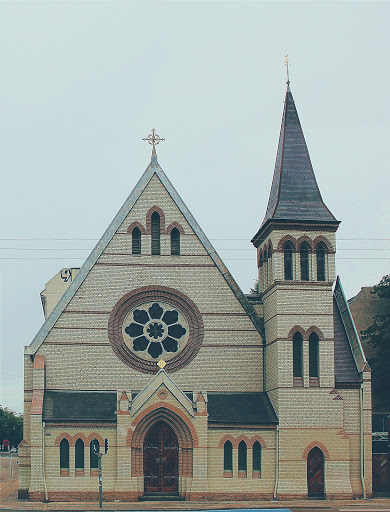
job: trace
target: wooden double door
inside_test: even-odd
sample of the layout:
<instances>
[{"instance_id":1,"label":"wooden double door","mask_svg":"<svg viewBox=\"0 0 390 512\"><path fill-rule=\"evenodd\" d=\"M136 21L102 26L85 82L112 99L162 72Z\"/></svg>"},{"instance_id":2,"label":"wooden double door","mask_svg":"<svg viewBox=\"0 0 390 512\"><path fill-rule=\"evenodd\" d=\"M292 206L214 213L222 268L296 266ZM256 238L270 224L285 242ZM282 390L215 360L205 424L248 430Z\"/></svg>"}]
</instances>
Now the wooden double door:
<instances>
[{"instance_id":1,"label":"wooden double door","mask_svg":"<svg viewBox=\"0 0 390 512\"><path fill-rule=\"evenodd\" d=\"M308 497L317 498L325 498L324 463L324 455L321 449L315 446L308 454L307 463L307 475Z\"/></svg>"},{"instance_id":2,"label":"wooden double door","mask_svg":"<svg viewBox=\"0 0 390 512\"><path fill-rule=\"evenodd\" d=\"M169 425L163 421L157 421L149 430L145 437L143 448L144 489L145 493L178 493L178 441L175 433Z\"/></svg>"}]
</instances>

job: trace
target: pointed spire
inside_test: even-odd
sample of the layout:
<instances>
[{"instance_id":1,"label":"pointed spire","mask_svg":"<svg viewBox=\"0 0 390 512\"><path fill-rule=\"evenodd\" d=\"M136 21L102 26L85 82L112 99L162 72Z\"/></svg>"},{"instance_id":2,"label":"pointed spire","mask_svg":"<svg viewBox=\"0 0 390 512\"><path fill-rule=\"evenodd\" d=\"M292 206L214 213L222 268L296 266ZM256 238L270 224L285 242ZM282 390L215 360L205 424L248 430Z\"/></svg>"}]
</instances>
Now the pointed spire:
<instances>
[{"instance_id":1,"label":"pointed spire","mask_svg":"<svg viewBox=\"0 0 390 512\"><path fill-rule=\"evenodd\" d=\"M339 223L323 202L316 180L295 104L288 80L282 122L276 160L272 185L265 217L259 231L255 236L252 241L258 238L266 223L272 220L280 222L284 221L305 222L324 222Z\"/></svg>"}]
</instances>

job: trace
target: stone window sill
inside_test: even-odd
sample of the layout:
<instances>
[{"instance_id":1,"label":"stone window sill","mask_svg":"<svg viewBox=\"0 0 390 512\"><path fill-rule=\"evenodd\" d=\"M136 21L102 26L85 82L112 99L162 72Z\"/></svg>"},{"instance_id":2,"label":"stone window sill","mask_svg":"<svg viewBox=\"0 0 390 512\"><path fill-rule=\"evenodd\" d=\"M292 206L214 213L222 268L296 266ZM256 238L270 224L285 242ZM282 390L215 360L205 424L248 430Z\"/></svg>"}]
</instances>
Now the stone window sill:
<instances>
[{"instance_id":1,"label":"stone window sill","mask_svg":"<svg viewBox=\"0 0 390 512\"><path fill-rule=\"evenodd\" d=\"M309 387L319 387L319 378L317 377L310 377L309 380Z\"/></svg>"},{"instance_id":2,"label":"stone window sill","mask_svg":"<svg viewBox=\"0 0 390 512\"><path fill-rule=\"evenodd\" d=\"M232 471L228 471L224 470L223 477L226 478L232 478L233 476L233 475Z\"/></svg>"},{"instance_id":3,"label":"stone window sill","mask_svg":"<svg viewBox=\"0 0 390 512\"><path fill-rule=\"evenodd\" d=\"M69 477L69 469L60 469L60 477Z\"/></svg>"},{"instance_id":4,"label":"stone window sill","mask_svg":"<svg viewBox=\"0 0 390 512\"><path fill-rule=\"evenodd\" d=\"M238 478L247 478L247 471L243 470L239 470L238 473Z\"/></svg>"},{"instance_id":5,"label":"stone window sill","mask_svg":"<svg viewBox=\"0 0 390 512\"><path fill-rule=\"evenodd\" d=\"M252 474L252 478L255 479L260 479L261 477L261 471L253 471Z\"/></svg>"},{"instance_id":6,"label":"stone window sill","mask_svg":"<svg viewBox=\"0 0 390 512\"><path fill-rule=\"evenodd\" d=\"M293 387L303 387L303 377L293 377Z\"/></svg>"}]
</instances>

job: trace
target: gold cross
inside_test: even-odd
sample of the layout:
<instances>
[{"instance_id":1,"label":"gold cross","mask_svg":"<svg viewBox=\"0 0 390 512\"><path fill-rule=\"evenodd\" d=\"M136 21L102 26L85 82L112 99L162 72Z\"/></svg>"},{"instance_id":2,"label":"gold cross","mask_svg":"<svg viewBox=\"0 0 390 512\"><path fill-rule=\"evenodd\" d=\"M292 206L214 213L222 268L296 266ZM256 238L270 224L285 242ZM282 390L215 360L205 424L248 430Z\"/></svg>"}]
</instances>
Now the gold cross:
<instances>
[{"instance_id":1,"label":"gold cross","mask_svg":"<svg viewBox=\"0 0 390 512\"><path fill-rule=\"evenodd\" d=\"M162 369L166 366L166 362L162 359L158 361L157 365Z\"/></svg>"},{"instance_id":2,"label":"gold cross","mask_svg":"<svg viewBox=\"0 0 390 512\"><path fill-rule=\"evenodd\" d=\"M164 141L165 141L165 138L162 138L156 133L154 128L153 127L151 135L150 133L147 138L144 138L141 140L146 141L150 144L153 145L153 149L159 142Z\"/></svg>"}]
</instances>

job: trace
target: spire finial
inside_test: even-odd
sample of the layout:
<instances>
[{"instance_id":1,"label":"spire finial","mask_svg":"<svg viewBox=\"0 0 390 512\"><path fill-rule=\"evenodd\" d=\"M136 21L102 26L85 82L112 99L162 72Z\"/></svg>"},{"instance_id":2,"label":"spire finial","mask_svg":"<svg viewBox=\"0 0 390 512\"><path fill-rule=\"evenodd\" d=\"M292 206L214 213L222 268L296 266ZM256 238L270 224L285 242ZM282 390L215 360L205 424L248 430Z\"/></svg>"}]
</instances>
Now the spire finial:
<instances>
[{"instance_id":1,"label":"spire finial","mask_svg":"<svg viewBox=\"0 0 390 512\"><path fill-rule=\"evenodd\" d=\"M152 133L148 135L148 137L141 139L144 141L146 141L153 146L152 156L156 154L155 150L155 146L161 142L161 141L165 141L165 138L161 138L156 132L154 128L152 129Z\"/></svg>"},{"instance_id":2,"label":"spire finial","mask_svg":"<svg viewBox=\"0 0 390 512\"><path fill-rule=\"evenodd\" d=\"M287 74L287 82L286 82L289 87L290 82L289 77L289 57L287 53L285 56L285 62Z\"/></svg>"}]
</instances>

